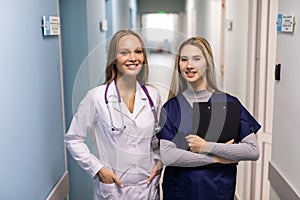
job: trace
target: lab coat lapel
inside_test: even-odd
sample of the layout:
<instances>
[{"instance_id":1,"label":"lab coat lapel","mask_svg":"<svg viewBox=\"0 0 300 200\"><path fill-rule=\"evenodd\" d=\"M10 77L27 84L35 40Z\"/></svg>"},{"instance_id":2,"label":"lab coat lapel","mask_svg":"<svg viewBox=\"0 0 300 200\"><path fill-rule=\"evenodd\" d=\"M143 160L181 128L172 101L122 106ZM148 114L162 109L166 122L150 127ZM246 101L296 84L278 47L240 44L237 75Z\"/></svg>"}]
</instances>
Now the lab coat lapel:
<instances>
[{"instance_id":1,"label":"lab coat lapel","mask_svg":"<svg viewBox=\"0 0 300 200\"><path fill-rule=\"evenodd\" d=\"M138 82L137 84L135 100L134 109L133 115L132 115L135 120L142 111L145 107L147 102L147 97L145 93L141 87L141 86Z\"/></svg>"},{"instance_id":2,"label":"lab coat lapel","mask_svg":"<svg viewBox=\"0 0 300 200\"><path fill-rule=\"evenodd\" d=\"M121 113L127 112L126 111L122 106L122 101L120 104L118 101L118 96L116 88L114 82L111 82L108 88L107 93L107 97L109 110L111 119L116 126L121 127L124 122L122 122L124 118L124 114L123 116L123 118Z\"/></svg>"},{"instance_id":3,"label":"lab coat lapel","mask_svg":"<svg viewBox=\"0 0 300 200\"><path fill-rule=\"evenodd\" d=\"M136 86L136 92L135 97L134 108L133 113L130 113L128 109L125 104L126 103L121 103L123 115L126 118L131 119L134 124L136 124L136 119L145 107L147 102L147 97L142 88L141 87L141 86L137 81Z\"/></svg>"},{"instance_id":4,"label":"lab coat lapel","mask_svg":"<svg viewBox=\"0 0 300 200\"><path fill-rule=\"evenodd\" d=\"M111 104L112 111L114 112L118 112L118 115L121 111L123 114L123 115L128 116L128 114L126 106L122 101L122 99L120 103L118 101L118 95L114 82L111 82L111 84L109 86L107 94L109 103Z\"/></svg>"},{"instance_id":5,"label":"lab coat lapel","mask_svg":"<svg viewBox=\"0 0 300 200\"><path fill-rule=\"evenodd\" d=\"M118 100L118 96L116 88L113 82L109 85L108 92L108 97L114 96L114 101L111 102L112 106L113 112L122 112L122 113L124 117L125 118L129 119L135 123L135 121L138 116L145 107L148 100L146 95L138 82L136 84L136 93L134 107L133 113L130 113L128 109L125 104L126 103L121 102L119 105ZM121 111L120 109L121 106Z\"/></svg>"}]
</instances>

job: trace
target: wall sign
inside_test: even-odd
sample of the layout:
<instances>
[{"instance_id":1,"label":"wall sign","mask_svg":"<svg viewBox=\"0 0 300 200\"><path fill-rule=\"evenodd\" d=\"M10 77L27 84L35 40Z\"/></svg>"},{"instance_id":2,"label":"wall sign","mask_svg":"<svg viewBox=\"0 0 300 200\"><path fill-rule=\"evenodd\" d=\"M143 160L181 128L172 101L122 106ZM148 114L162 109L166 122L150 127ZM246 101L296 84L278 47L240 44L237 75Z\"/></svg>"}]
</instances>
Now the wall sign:
<instances>
[{"instance_id":1,"label":"wall sign","mask_svg":"<svg viewBox=\"0 0 300 200\"><path fill-rule=\"evenodd\" d=\"M277 25L277 31L280 32L292 32L294 31L295 19L294 15L292 14L278 14Z\"/></svg>"},{"instance_id":2,"label":"wall sign","mask_svg":"<svg viewBox=\"0 0 300 200\"><path fill-rule=\"evenodd\" d=\"M60 18L56 16L43 16L42 22L43 34L45 36L60 35Z\"/></svg>"}]
</instances>

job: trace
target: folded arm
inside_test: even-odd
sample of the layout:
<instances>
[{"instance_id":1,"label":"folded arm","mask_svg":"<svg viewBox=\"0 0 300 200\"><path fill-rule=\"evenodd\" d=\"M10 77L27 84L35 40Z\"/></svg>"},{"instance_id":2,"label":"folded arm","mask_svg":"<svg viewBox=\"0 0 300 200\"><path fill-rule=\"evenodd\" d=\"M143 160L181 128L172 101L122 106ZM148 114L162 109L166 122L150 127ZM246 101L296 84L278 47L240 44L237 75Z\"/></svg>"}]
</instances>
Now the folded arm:
<instances>
[{"instance_id":1,"label":"folded arm","mask_svg":"<svg viewBox=\"0 0 300 200\"><path fill-rule=\"evenodd\" d=\"M233 144L214 143L210 143L211 148L209 153L214 154L212 155L220 156L224 158L237 161L250 160L254 161L258 159L259 157L259 150L258 145L255 134L254 133L250 134L242 139L241 143Z\"/></svg>"},{"instance_id":2,"label":"folded arm","mask_svg":"<svg viewBox=\"0 0 300 200\"><path fill-rule=\"evenodd\" d=\"M161 159L164 165L169 166L190 167L195 167L202 166L214 163L232 163L232 161L220 158L216 156L212 156L207 154L208 153L194 153L190 151L179 149L176 146L173 142L167 140L161 139L160 142L160 147Z\"/></svg>"},{"instance_id":3,"label":"folded arm","mask_svg":"<svg viewBox=\"0 0 300 200\"><path fill-rule=\"evenodd\" d=\"M232 142L225 143L222 143L208 142L196 135L190 135L186 137L187 142L188 142L191 149L191 151L201 153L207 153L224 158L235 161L252 160L257 160L259 157L259 150L258 145L255 134L253 133L252 133L242 139L241 143L236 143L232 144Z\"/></svg>"}]
</instances>

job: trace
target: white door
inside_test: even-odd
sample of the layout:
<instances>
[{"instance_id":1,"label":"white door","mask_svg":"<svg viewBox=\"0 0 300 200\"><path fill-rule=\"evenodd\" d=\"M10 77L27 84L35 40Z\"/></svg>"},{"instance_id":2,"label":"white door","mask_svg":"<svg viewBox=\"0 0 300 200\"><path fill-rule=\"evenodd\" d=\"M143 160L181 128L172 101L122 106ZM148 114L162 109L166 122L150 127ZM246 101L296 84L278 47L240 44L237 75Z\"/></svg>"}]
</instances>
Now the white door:
<instances>
[{"instance_id":1,"label":"white door","mask_svg":"<svg viewBox=\"0 0 300 200\"><path fill-rule=\"evenodd\" d=\"M255 177L252 183L253 194L251 199L260 200L269 200L269 190L270 186L268 178L268 167L271 156L273 125L274 80L274 68L276 61L276 41L277 37L276 26L278 4L278 0L264 0L262 1L258 1L258 5L260 14L258 15L257 40L258 47L257 45L256 67L257 71L255 79L256 85L256 112L259 120L262 124L262 129L258 135L258 139L261 155L259 160L253 164L253 176Z\"/></svg>"},{"instance_id":2,"label":"white door","mask_svg":"<svg viewBox=\"0 0 300 200\"><path fill-rule=\"evenodd\" d=\"M232 29L226 29L225 38L225 57L224 82L225 90L237 95L247 108L255 117L259 121L262 126L261 130L258 132L257 137L260 149L260 157L258 161L254 162L241 162L238 167L236 198L239 200L265 200L269 198L268 164L271 158L273 115L274 78L273 78L276 53L276 32L277 0L248 1L230 0L226 0L226 21L232 23Z\"/></svg>"}]
</instances>

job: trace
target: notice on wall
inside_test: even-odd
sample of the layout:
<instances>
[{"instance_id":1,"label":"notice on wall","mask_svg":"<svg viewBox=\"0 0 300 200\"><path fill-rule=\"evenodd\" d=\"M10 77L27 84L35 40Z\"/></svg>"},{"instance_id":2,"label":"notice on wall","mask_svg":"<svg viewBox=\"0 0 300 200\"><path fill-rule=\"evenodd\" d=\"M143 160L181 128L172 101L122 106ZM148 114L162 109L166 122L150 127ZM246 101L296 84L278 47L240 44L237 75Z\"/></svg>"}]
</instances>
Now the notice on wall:
<instances>
[{"instance_id":1,"label":"notice on wall","mask_svg":"<svg viewBox=\"0 0 300 200\"><path fill-rule=\"evenodd\" d=\"M43 31L43 35L45 36L60 35L60 18L56 16L43 16L42 25Z\"/></svg>"},{"instance_id":2,"label":"notice on wall","mask_svg":"<svg viewBox=\"0 0 300 200\"><path fill-rule=\"evenodd\" d=\"M277 31L280 32L292 32L294 31L295 19L294 15L292 14L278 14L277 25Z\"/></svg>"}]
</instances>

